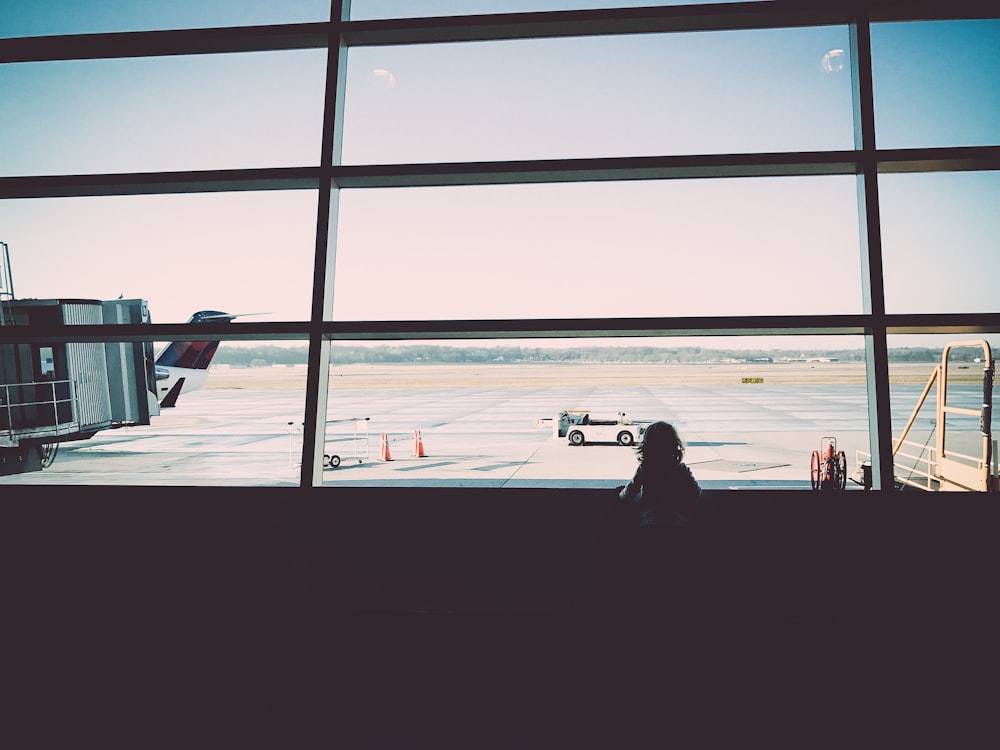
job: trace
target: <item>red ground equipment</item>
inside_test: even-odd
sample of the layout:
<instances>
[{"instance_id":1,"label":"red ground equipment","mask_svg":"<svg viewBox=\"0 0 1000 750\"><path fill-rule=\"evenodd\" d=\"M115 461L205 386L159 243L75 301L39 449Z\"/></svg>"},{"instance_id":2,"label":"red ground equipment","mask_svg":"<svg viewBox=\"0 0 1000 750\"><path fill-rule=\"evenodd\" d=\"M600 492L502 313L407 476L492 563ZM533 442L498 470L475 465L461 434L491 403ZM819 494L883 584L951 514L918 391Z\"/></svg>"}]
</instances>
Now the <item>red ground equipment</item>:
<instances>
[{"instance_id":1,"label":"red ground equipment","mask_svg":"<svg viewBox=\"0 0 1000 750\"><path fill-rule=\"evenodd\" d=\"M812 489L845 489L847 477L847 462L845 452L837 450L835 437L822 437L819 450L812 451L811 464L811 481Z\"/></svg>"}]
</instances>

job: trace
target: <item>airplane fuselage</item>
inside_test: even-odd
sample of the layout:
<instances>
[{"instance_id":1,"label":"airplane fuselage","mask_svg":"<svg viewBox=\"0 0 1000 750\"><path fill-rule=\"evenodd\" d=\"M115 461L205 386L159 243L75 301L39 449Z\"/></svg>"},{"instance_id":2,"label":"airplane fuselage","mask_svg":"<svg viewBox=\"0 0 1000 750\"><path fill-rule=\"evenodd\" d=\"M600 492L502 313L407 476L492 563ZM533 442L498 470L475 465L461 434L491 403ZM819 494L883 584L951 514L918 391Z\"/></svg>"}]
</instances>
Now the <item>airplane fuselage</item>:
<instances>
[{"instance_id":1,"label":"airplane fuselage","mask_svg":"<svg viewBox=\"0 0 1000 750\"><path fill-rule=\"evenodd\" d=\"M175 395L179 395L196 390L202 386L208 378L209 369L196 369L158 365L155 367L157 398L161 400L180 384L180 388Z\"/></svg>"}]
</instances>

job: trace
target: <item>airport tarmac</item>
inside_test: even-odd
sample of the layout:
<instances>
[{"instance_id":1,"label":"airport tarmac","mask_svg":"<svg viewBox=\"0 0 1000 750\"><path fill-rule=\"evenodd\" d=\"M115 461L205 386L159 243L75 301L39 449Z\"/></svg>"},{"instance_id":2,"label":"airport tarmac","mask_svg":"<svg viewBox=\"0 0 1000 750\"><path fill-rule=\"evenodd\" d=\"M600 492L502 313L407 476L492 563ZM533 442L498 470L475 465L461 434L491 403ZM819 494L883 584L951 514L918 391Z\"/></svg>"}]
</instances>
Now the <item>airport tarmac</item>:
<instances>
[{"instance_id":1,"label":"airport tarmac","mask_svg":"<svg viewBox=\"0 0 1000 750\"><path fill-rule=\"evenodd\" d=\"M359 380L332 377L325 453L341 457L340 467L324 469L324 486L405 485L411 486L614 487L627 482L637 466L633 449L611 444L575 446L553 435L550 424L537 422L564 409L590 409L596 416L624 413L635 420L663 419L675 423L687 444L686 461L704 488L809 487L810 456L824 437L833 437L848 457L849 474L854 472L856 452L869 450L866 386L852 377L808 378L803 381L743 382L746 370L732 367L726 376L679 382L648 380L634 374L619 384L605 384L604 375L549 378L522 370L516 381L487 367L426 371L429 381L414 380L412 365L407 380L366 376L362 367ZM0 484L64 484L291 486L299 484L305 368L249 368L214 372L201 390L183 396L174 409L165 409L150 425L105 431L86 441L62 444L54 464L43 471L0 478ZM894 425L905 423L922 389L916 380L894 390ZM415 456L415 430L419 430L424 457ZM382 460L382 433L391 460Z\"/></svg>"}]
</instances>

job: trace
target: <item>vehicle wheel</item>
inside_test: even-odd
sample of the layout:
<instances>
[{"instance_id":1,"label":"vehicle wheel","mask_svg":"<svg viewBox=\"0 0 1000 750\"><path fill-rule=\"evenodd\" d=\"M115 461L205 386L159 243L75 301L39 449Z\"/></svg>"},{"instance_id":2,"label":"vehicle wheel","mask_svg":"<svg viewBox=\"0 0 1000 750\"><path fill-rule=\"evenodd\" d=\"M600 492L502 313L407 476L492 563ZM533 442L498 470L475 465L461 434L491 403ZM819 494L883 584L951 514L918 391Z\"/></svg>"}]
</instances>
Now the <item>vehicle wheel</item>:
<instances>
[{"instance_id":1,"label":"vehicle wheel","mask_svg":"<svg viewBox=\"0 0 1000 750\"><path fill-rule=\"evenodd\" d=\"M336 468L340 466L341 462L341 457L338 455L331 455L330 458L329 464L331 468Z\"/></svg>"},{"instance_id":2,"label":"vehicle wheel","mask_svg":"<svg viewBox=\"0 0 1000 750\"><path fill-rule=\"evenodd\" d=\"M49 468L53 463L58 452L59 444L57 443L53 443L49 444L43 444L41 447L41 465L42 469Z\"/></svg>"},{"instance_id":3,"label":"vehicle wheel","mask_svg":"<svg viewBox=\"0 0 1000 750\"><path fill-rule=\"evenodd\" d=\"M584 441L584 436L582 432L578 431L572 431L568 437L570 445L579 446L583 445Z\"/></svg>"},{"instance_id":4,"label":"vehicle wheel","mask_svg":"<svg viewBox=\"0 0 1000 750\"><path fill-rule=\"evenodd\" d=\"M820 456L818 451L814 450L811 457L811 463L810 476L812 489L817 491L820 487Z\"/></svg>"},{"instance_id":5,"label":"vehicle wheel","mask_svg":"<svg viewBox=\"0 0 1000 750\"><path fill-rule=\"evenodd\" d=\"M623 446L629 446L633 444L634 440L632 433L627 431L623 431L619 433L617 440L619 444Z\"/></svg>"}]
</instances>

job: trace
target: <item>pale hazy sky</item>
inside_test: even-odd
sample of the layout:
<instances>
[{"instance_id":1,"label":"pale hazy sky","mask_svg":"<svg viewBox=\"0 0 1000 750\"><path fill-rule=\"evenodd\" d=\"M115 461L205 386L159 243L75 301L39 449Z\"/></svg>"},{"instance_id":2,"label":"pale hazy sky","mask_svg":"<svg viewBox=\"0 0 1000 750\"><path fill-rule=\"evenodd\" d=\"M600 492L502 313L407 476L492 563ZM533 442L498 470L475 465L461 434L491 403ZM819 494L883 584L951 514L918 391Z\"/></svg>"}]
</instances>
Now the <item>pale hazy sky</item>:
<instances>
[{"instance_id":1,"label":"pale hazy sky","mask_svg":"<svg viewBox=\"0 0 1000 750\"><path fill-rule=\"evenodd\" d=\"M834 313L861 312L856 196L854 178L828 177L353 191L342 192L335 313L346 319ZM344 163L513 159L853 148L849 64L830 52L848 47L845 27L637 36L358 49L349 54ZM0 176L313 165L319 162L325 51L309 51L0 65ZM270 313L254 320L302 320L309 315L316 195L288 192L0 201L0 239L10 244L16 293L21 297L144 297L156 322L180 322L199 309ZM991 172L884 176L880 181L888 311L892 312L996 311L993 279L1000 277L1000 175ZM1000 21L886 25L873 28L877 142L883 148L1000 144ZM329 11L326 1L126 2L5 0L0 36L323 20ZM403 6L414 15L453 12L457 3L353 1L355 18L390 15ZM460 3L465 12L595 7L598 2L503 3Z\"/></svg>"}]
</instances>

